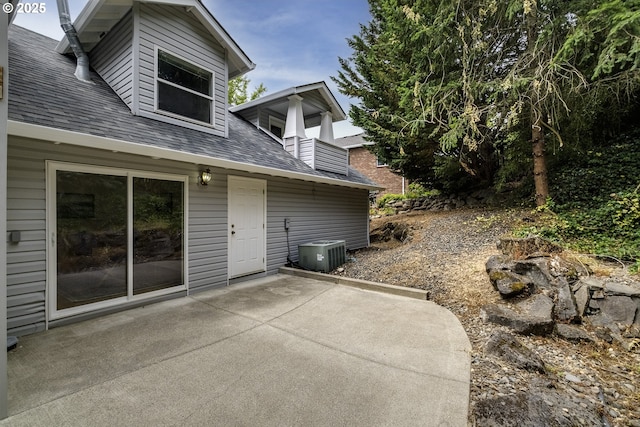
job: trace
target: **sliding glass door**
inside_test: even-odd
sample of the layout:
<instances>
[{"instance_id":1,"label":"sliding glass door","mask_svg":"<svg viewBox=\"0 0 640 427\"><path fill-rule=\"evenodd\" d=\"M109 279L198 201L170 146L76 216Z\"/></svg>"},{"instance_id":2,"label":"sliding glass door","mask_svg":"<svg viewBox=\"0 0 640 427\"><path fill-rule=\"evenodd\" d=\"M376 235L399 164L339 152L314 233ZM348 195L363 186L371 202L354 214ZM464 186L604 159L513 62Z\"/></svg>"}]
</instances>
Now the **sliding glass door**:
<instances>
[{"instance_id":1,"label":"sliding glass door","mask_svg":"<svg viewBox=\"0 0 640 427\"><path fill-rule=\"evenodd\" d=\"M49 166L49 201L49 224L56 257L50 257L50 292L54 299L51 304L52 318L75 314L186 288L184 268L185 226L185 177L140 173L104 168L73 165L51 162Z\"/></svg>"},{"instance_id":2,"label":"sliding glass door","mask_svg":"<svg viewBox=\"0 0 640 427\"><path fill-rule=\"evenodd\" d=\"M134 225L133 286L134 295L181 285L183 274L183 182L133 177L133 221Z\"/></svg>"},{"instance_id":3,"label":"sliding glass door","mask_svg":"<svg viewBox=\"0 0 640 427\"><path fill-rule=\"evenodd\" d=\"M56 177L57 305L58 310L125 296L127 295L127 176L102 175L65 171L57 171Z\"/></svg>"}]
</instances>

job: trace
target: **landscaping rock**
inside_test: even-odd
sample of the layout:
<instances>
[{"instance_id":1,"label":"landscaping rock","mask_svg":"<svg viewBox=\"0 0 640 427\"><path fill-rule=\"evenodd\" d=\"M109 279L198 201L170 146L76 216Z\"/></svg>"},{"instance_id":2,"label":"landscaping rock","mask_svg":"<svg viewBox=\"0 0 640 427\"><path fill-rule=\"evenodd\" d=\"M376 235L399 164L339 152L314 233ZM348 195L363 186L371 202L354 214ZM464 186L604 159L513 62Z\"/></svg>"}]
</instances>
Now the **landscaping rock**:
<instances>
[{"instance_id":1,"label":"landscaping rock","mask_svg":"<svg viewBox=\"0 0 640 427\"><path fill-rule=\"evenodd\" d=\"M507 270L512 270L516 267L513 261L510 257L503 255L492 255L487 261L485 265L487 274L494 270L500 271Z\"/></svg>"},{"instance_id":2,"label":"landscaping rock","mask_svg":"<svg viewBox=\"0 0 640 427\"><path fill-rule=\"evenodd\" d=\"M558 277L556 281L557 290L556 301L554 311L555 319L562 322L573 322L580 319L576 305L574 301L573 294L567 281L562 277Z\"/></svg>"},{"instance_id":3,"label":"landscaping rock","mask_svg":"<svg viewBox=\"0 0 640 427\"><path fill-rule=\"evenodd\" d=\"M636 302L631 298L626 296L612 295L598 302L600 312L609 317L612 321L626 325L630 325L634 323L638 306Z\"/></svg>"},{"instance_id":4,"label":"landscaping rock","mask_svg":"<svg viewBox=\"0 0 640 427\"><path fill-rule=\"evenodd\" d=\"M516 296L529 291L533 288L533 283L527 278L507 270L491 270L489 273L489 278L493 286L500 294L504 298L508 298Z\"/></svg>"},{"instance_id":5,"label":"landscaping rock","mask_svg":"<svg viewBox=\"0 0 640 427\"><path fill-rule=\"evenodd\" d=\"M564 324L556 324L556 334L560 337L566 340L576 342L585 341L589 342L593 341L592 337L585 331L581 328L576 326Z\"/></svg>"},{"instance_id":6,"label":"landscaping rock","mask_svg":"<svg viewBox=\"0 0 640 427\"><path fill-rule=\"evenodd\" d=\"M387 242L394 239L401 242L405 242L410 237L411 231L409 227L405 223L388 222L382 227L378 229L372 230L370 236L371 242Z\"/></svg>"},{"instance_id":7,"label":"landscaping rock","mask_svg":"<svg viewBox=\"0 0 640 427\"><path fill-rule=\"evenodd\" d=\"M505 361L515 365L518 368L534 372L545 373L544 363L539 356L523 344L514 336L506 332L499 330L495 330L491 335L485 347L487 353L498 357Z\"/></svg>"},{"instance_id":8,"label":"landscaping rock","mask_svg":"<svg viewBox=\"0 0 640 427\"><path fill-rule=\"evenodd\" d=\"M588 287L591 291L599 289L604 289L604 284L603 280L593 277L587 277L579 279L579 283L580 283Z\"/></svg>"},{"instance_id":9,"label":"landscaping rock","mask_svg":"<svg viewBox=\"0 0 640 427\"><path fill-rule=\"evenodd\" d=\"M538 335L543 336L551 334L554 328L554 324L552 320L548 318L536 317L524 314L518 313L502 305L491 304L481 308L481 318L486 322L490 322L506 326L518 333L525 335Z\"/></svg>"},{"instance_id":10,"label":"landscaping rock","mask_svg":"<svg viewBox=\"0 0 640 427\"><path fill-rule=\"evenodd\" d=\"M531 317L544 319L553 322L552 315L554 308L554 303L551 298L543 294L536 294L518 305L519 310Z\"/></svg>"},{"instance_id":11,"label":"landscaping rock","mask_svg":"<svg viewBox=\"0 0 640 427\"><path fill-rule=\"evenodd\" d=\"M534 284L535 290L540 290L545 289L550 290L555 288L555 278L551 273L549 267L549 259L545 257L539 257L526 260L515 261L513 272L523 275L530 278Z\"/></svg>"},{"instance_id":12,"label":"landscaping rock","mask_svg":"<svg viewBox=\"0 0 640 427\"><path fill-rule=\"evenodd\" d=\"M640 298L640 289L624 284L613 281L608 281L604 283L605 291L605 295L623 296L632 297L636 297Z\"/></svg>"},{"instance_id":13,"label":"landscaping rock","mask_svg":"<svg viewBox=\"0 0 640 427\"><path fill-rule=\"evenodd\" d=\"M574 288L574 294L577 312L580 317L584 316L586 312L589 305L590 297L589 287L585 284L578 282L579 286Z\"/></svg>"}]
</instances>

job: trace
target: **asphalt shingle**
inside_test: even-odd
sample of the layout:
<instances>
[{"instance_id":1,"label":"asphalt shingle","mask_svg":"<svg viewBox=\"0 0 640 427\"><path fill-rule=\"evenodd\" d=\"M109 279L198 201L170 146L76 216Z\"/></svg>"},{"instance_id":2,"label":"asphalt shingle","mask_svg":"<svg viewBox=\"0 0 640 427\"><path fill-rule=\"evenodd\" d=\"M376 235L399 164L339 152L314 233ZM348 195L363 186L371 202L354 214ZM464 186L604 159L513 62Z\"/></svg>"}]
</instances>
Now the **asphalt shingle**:
<instances>
[{"instance_id":1,"label":"asphalt shingle","mask_svg":"<svg viewBox=\"0 0 640 427\"><path fill-rule=\"evenodd\" d=\"M350 167L348 176L315 170L289 154L274 140L234 113L228 113L229 138L226 138L152 119L133 115L127 106L97 73L91 72L92 83L81 82L74 77L75 58L59 54L54 51L57 41L18 26L12 25L9 31L9 119L17 121L166 149L282 170L337 179L350 183L376 185Z\"/></svg>"}]
</instances>

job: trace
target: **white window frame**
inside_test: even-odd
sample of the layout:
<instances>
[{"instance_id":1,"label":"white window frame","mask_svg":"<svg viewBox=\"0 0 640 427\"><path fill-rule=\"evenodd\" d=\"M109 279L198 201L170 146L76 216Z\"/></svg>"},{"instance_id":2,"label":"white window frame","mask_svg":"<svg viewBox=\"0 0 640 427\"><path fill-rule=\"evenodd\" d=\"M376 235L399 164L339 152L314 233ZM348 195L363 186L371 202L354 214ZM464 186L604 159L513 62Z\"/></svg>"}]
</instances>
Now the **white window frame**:
<instances>
[{"instance_id":1,"label":"white window frame","mask_svg":"<svg viewBox=\"0 0 640 427\"><path fill-rule=\"evenodd\" d=\"M188 122L208 127L215 127L215 72L183 57L174 53L169 50L155 45L154 50L154 112L160 114ZM195 91L165 80L158 77L158 67L159 51L176 58L211 74L211 95L205 95L199 92ZM159 80L163 83L211 101L210 118L209 122L205 122L160 109L159 106L159 91L158 84Z\"/></svg>"},{"instance_id":2,"label":"white window frame","mask_svg":"<svg viewBox=\"0 0 640 427\"><path fill-rule=\"evenodd\" d=\"M54 320L139 301L183 291L188 291L188 192L189 176L99 166L53 161L47 161L46 206L46 218L47 248L46 252L47 266L47 320ZM61 310L57 310L57 261L56 204L56 171L64 171L118 176L127 176L127 182L127 282L127 296L97 302ZM183 284L178 286L135 295L133 293L133 242L133 178L146 178L182 182L183 186Z\"/></svg>"}]
</instances>

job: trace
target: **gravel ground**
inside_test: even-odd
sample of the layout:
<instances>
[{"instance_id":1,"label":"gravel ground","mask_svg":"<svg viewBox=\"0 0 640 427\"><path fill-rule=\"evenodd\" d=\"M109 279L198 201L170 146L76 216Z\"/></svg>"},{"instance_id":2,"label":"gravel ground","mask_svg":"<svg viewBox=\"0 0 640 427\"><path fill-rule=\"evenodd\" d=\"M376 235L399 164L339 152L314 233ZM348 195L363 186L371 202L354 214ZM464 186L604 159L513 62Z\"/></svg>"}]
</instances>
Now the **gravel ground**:
<instances>
[{"instance_id":1,"label":"gravel ground","mask_svg":"<svg viewBox=\"0 0 640 427\"><path fill-rule=\"evenodd\" d=\"M450 309L459 318L472 343L471 399L469 425L503 425L534 426L538 425L581 426L603 425L640 427L640 354L627 351L617 345L599 341L588 343L573 343L554 337L517 336L519 340L541 358L546 368L546 373L530 372L486 353L485 346L493 332L506 329L500 326L483 322L480 318L480 307L502 301L492 287L485 271L485 262L491 255L498 254L496 244L499 238L508 234L528 213L515 210L455 210L443 212L425 212L372 219L372 245L368 248L350 253L351 261L334 273L350 277L428 290L431 300Z\"/></svg>"}]
</instances>

